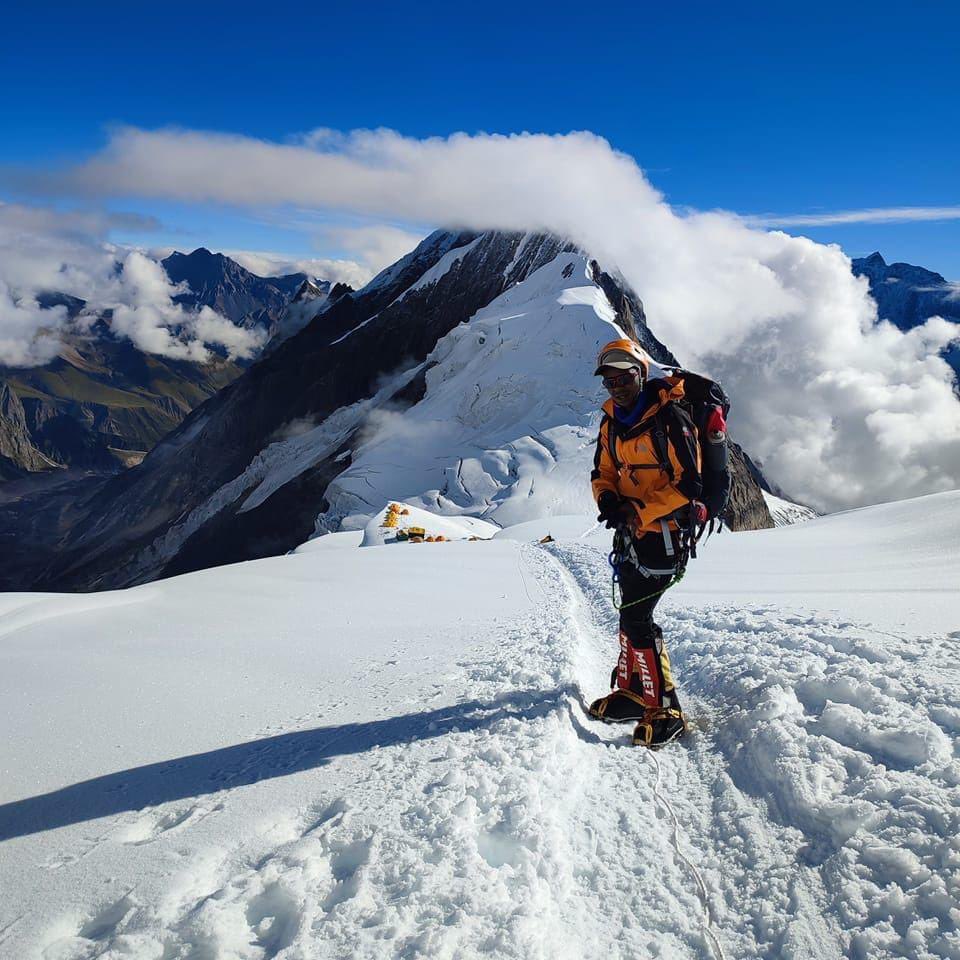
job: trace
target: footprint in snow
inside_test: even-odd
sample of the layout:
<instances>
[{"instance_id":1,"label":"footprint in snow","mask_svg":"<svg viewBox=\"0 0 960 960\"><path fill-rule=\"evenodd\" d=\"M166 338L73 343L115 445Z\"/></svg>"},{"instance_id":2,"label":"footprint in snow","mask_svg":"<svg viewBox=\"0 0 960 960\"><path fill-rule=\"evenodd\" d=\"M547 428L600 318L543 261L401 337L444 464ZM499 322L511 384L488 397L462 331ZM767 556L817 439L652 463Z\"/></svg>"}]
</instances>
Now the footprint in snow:
<instances>
[{"instance_id":1,"label":"footprint in snow","mask_svg":"<svg viewBox=\"0 0 960 960\"><path fill-rule=\"evenodd\" d=\"M59 937L44 945L41 951L42 957L84 958L103 955L103 951L109 948L109 943L118 933L120 927L137 906L130 893L118 899L102 906L79 926L75 935L66 937Z\"/></svg>"},{"instance_id":2,"label":"footprint in snow","mask_svg":"<svg viewBox=\"0 0 960 960\"><path fill-rule=\"evenodd\" d=\"M338 905L357 896L362 878L362 868L369 862L372 843L370 839L362 839L336 846L332 851L329 864L334 884L322 905L324 910L328 912Z\"/></svg>"},{"instance_id":3,"label":"footprint in snow","mask_svg":"<svg viewBox=\"0 0 960 960\"><path fill-rule=\"evenodd\" d=\"M135 904L129 893L118 900L103 907L80 928L78 935L84 939L99 941L105 940L114 935L118 927L135 907Z\"/></svg>"},{"instance_id":4,"label":"footprint in snow","mask_svg":"<svg viewBox=\"0 0 960 960\"><path fill-rule=\"evenodd\" d=\"M314 804L308 812L308 825L304 831L303 837L324 827L328 830L333 826L339 825L351 807L345 798L338 798L327 804Z\"/></svg>"},{"instance_id":5,"label":"footprint in snow","mask_svg":"<svg viewBox=\"0 0 960 960\"><path fill-rule=\"evenodd\" d=\"M209 816L224 809L224 803L218 803L212 806L199 805L189 805L162 813L151 811L121 828L113 837L120 842L129 845L140 845L153 842L169 832L189 824L197 823Z\"/></svg>"},{"instance_id":6,"label":"footprint in snow","mask_svg":"<svg viewBox=\"0 0 960 960\"><path fill-rule=\"evenodd\" d=\"M252 943L262 949L264 960L271 960L293 943L299 931L303 919L299 905L292 895L285 890L279 882L274 882L250 900L246 908L246 919L255 938Z\"/></svg>"}]
</instances>

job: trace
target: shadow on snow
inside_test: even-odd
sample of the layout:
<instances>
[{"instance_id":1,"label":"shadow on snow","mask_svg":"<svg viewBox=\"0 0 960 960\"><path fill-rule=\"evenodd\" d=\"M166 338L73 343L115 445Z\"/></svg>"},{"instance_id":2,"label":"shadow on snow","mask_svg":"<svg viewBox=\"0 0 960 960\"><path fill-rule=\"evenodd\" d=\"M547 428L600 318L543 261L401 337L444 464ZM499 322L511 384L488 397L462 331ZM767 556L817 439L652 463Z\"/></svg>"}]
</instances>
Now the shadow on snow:
<instances>
[{"instance_id":1,"label":"shadow on snow","mask_svg":"<svg viewBox=\"0 0 960 960\"><path fill-rule=\"evenodd\" d=\"M44 794L0 805L0 841L170 802L215 793L225 789L245 786L321 767L334 757L362 753L376 746L385 747L441 736L456 728L463 732L488 727L506 718L531 719L544 716L561 706L565 695L578 696L571 686L544 691L506 694L485 702L473 700L437 709L390 718L286 733L100 776Z\"/></svg>"}]
</instances>

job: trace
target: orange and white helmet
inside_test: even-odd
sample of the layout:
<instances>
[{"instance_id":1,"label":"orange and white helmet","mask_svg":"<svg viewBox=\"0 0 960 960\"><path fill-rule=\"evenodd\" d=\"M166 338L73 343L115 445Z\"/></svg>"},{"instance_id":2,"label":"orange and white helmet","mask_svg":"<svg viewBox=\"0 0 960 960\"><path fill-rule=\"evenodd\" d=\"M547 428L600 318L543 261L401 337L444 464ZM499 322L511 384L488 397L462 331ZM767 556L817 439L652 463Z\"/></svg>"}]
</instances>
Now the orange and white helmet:
<instances>
[{"instance_id":1,"label":"orange and white helmet","mask_svg":"<svg viewBox=\"0 0 960 960\"><path fill-rule=\"evenodd\" d=\"M600 351L597 360L597 367L593 375L600 375L603 368L608 367L623 370L639 368L643 380L647 380L650 370L651 358L642 347L630 339L619 339L606 344Z\"/></svg>"}]
</instances>

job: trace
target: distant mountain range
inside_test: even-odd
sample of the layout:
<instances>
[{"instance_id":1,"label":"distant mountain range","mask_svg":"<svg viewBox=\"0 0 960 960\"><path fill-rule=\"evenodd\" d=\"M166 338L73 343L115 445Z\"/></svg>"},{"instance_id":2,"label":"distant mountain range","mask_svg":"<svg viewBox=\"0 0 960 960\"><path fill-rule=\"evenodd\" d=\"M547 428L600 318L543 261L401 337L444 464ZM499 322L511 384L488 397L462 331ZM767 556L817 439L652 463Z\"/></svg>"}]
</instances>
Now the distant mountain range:
<instances>
[{"instance_id":1,"label":"distant mountain range","mask_svg":"<svg viewBox=\"0 0 960 960\"><path fill-rule=\"evenodd\" d=\"M112 337L108 315L96 322L89 335L67 337L57 358L44 366L29 368L0 368L0 482L45 470L64 468L109 472L138 464L160 438L175 428L189 412L240 374L247 364L218 357L202 364L142 352L128 341ZM331 294L330 283L299 273L278 277L259 278L228 257L200 248L189 254L175 252L161 262L172 282L189 284L190 291L174 298L191 309L207 305L239 326L262 329L268 336L286 335L302 326ZM43 307L64 306L72 317L84 309L85 301L53 292L41 297ZM285 318L291 301L298 303L293 318ZM338 285L337 296L347 289Z\"/></svg>"},{"instance_id":2,"label":"distant mountain range","mask_svg":"<svg viewBox=\"0 0 960 960\"><path fill-rule=\"evenodd\" d=\"M247 370L164 363L104 336L95 356L67 349L53 364L31 371L0 371L0 445L0 461L33 471L55 463L103 465L104 455L136 466L108 480L85 480L76 495L63 483L51 494L0 499L0 543L28 544L0 562L0 589L99 589L119 587L210 566L282 553L317 533L356 525L390 498L404 498L440 513L470 515L504 523L577 505L590 452L597 389L587 373L592 352L619 328L642 343L657 362L675 365L671 351L651 333L640 297L583 252L553 236L499 232L437 231L358 292L303 277L257 278L228 258L203 250L167 258L172 279L191 284L192 305L210 305L238 323L265 326L274 338ZM904 264L888 265L876 254L853 263L853 271L868 278L881 315L906 330L935 314L960 322L956 287L937 274ZM743 450L733 444L734 490L727 523L739 530L773 525L763 489L777 494ZM64 415L83 425L106 447L63 440L70 432Z\"/></svg>"},{"instance_id":3,"label":"distant mountain range","mask_svg":"<svg viewBox=\"0 0 960 960\"><path fill-rule=\"evenodd\" d=\"M110 472L139 463L158 440L176 427L191 410L221 389L242 371L237 364L218 357L203 365L140 352L128 341L102 337L66 342L57 358L40 368L0 368L0 478L9 479L27 472L65 467Z\"/></svg>"},{"instance_id":4,"label":"distant mountain range","mask_svg":"<svg viewBox=\"0 0 960 960\"><path fill-rule=\"evenodd\" d=\"M960 325L960 284L949 282L940 274L921 267L905 263L888 264L878 251L867 257L852 260L853 273L867 278L871 294L877 303L879 316L889 321L902 330L910 330L931 317L936 315ZM944 355L960 378L960 348L954 346Z\"/></svg>"},{"instance_id":5,"label":"distant mountain range","mask_svg":"<svg viewBox=\"0 0 960 960\"><path fill-rule=\"evenodd\" d=\"M173 297L175 301L189 308L208 306L237 325L247 328L260 328L271 335L289 303L308 279L316 286L318 293L325 295L330 289L330 282L309 278L304 272L275 277L258 277L224 254L210 252L205 248L199 248L188 254L174 252L160 262L173 283L187 283L191 292Z\"/></svg>"},{"instance_id":6,"label":"distant mountain range","mask_svg":"<svg viewBox=\"0 0 960 960\"><path fill-rule=\"evenodd\" d=\"M587 255L554 236L494 232L438 231L362 289L323 303L305 325L186 418L137 467L85 491L84 501L52 522L31 521L41 540L36 561L0 572L8 588L88 590L124 586L195 569L286 552L316 532L357 525L393 497L423 504L439 514L477 516L501 524L525 517L581 510L590 498L588 482L598 410L598 389L591 367L599 346L623 332L636 338L659 362L675 365L673 355L651 332L639 297ZM733 445L734 493L726 519L736 529L772 526L772 520L745 454ZM28 514L11 511L6 520L15 527Z\"/></svg>"}]
</instances>

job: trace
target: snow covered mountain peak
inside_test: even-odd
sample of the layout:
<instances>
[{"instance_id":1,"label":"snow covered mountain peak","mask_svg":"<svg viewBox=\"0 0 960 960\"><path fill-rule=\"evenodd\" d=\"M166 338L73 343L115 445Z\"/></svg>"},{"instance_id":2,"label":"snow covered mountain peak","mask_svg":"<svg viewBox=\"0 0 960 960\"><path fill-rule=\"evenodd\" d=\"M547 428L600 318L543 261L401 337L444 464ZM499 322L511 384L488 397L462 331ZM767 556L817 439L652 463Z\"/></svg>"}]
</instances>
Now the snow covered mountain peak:
<instances>
[{"instance_id":1,"label":"snow covered mountain peak","mask_svg":"<svg viewBox=\"0 0 960 960\"><path fill-rule=\"evenodd\" d=\"M325 281L314 278L307 277L301 284L291 301L292 303L296 303L324 298L328 295L331 287L330 281Z\"/></svg>"},{"instance_id":2,"label":"snow covered mountain peak","mask_svg":"<svg viewBox=\"0 0 960 960\"><path fill-rule=\"evenodd\" d=\"M327 495L330 508L321 520L321 529L362 525L383 500L398 496L443 514L478 516L505 525L538 516L589 511L590 490L586 482L599 413L599 386L592 374L594 357L602 343L624 336L608 299L592 279L591 262L580 252L561 253L441 339L425 361L425 395L401 414L385 410L372 419L365 444L353 450L351 466L333 482Z\"/></svg>"}]
</instances>

